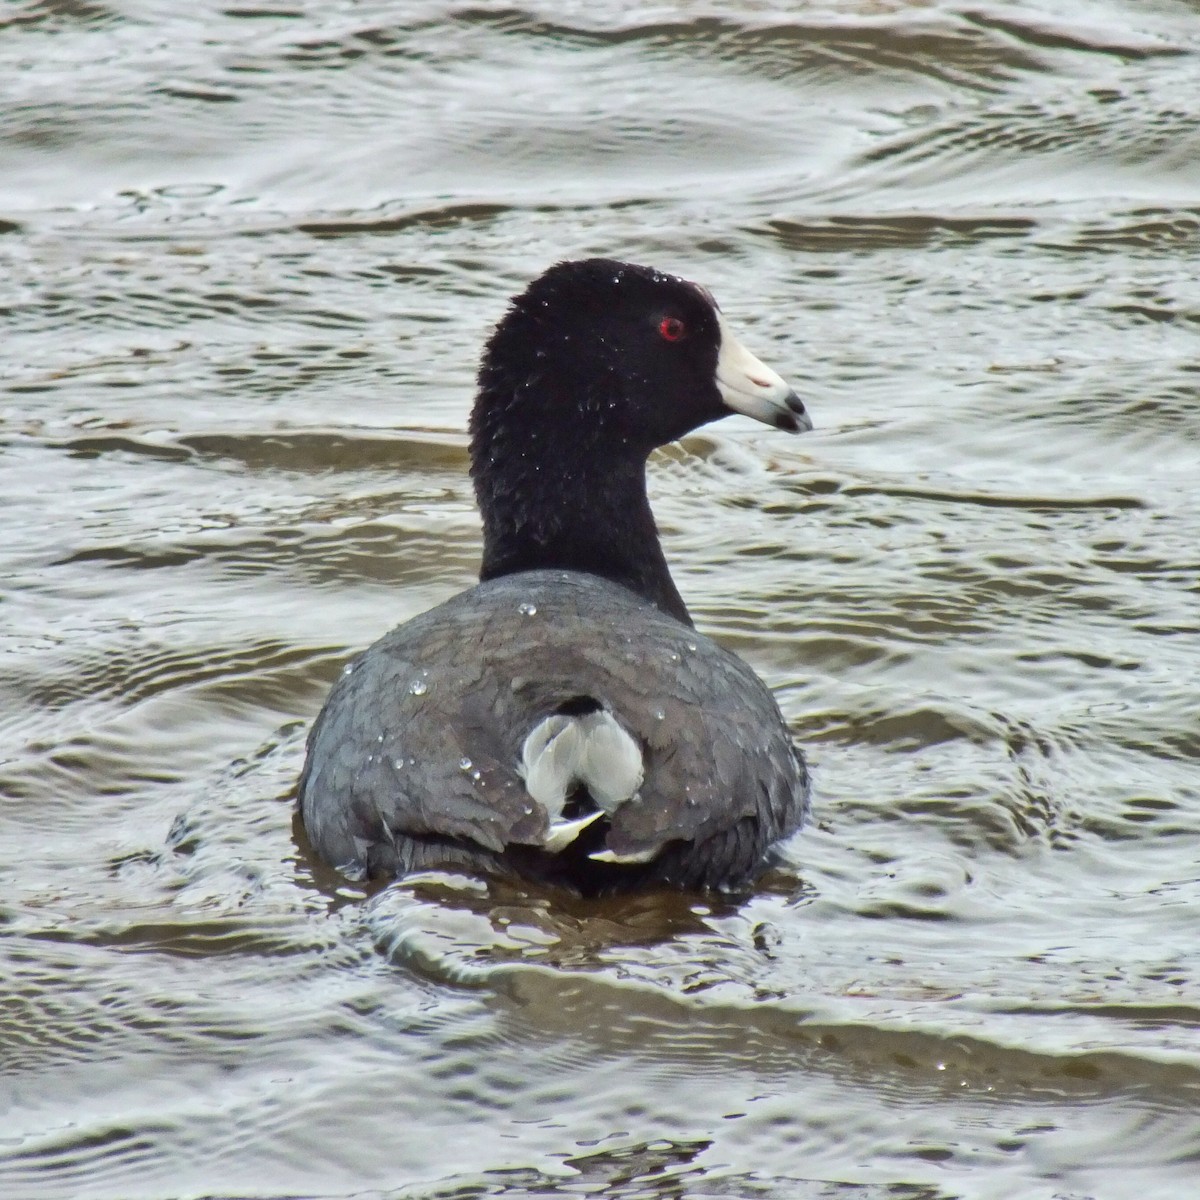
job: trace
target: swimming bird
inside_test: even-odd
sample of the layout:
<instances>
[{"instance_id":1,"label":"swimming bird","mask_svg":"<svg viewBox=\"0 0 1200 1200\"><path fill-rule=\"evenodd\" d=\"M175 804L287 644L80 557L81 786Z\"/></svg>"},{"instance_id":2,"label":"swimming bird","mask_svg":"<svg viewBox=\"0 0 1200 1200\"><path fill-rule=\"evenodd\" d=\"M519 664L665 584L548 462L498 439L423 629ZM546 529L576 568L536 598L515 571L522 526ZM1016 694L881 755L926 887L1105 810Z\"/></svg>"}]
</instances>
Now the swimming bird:
<instances>
[{"instance_id":1,"label":"swimming bird","mask_svg":"<svg viewBox=\"0 0 1200 1200\"><path fill-rule=\"evenodd\" d=\"M547 880L590 894L661 884L687 889L743 890L766 869L772 845L801 826L810 800L807 770L770 691L743 660L697 631L670 574L647 497L645 471L652 450L735 411L791 433L813 428L796 391L739 343L712 296L697 284L642 266L604 258L555 264L512 301L484 349L470 425L471 473L484 528L480 583L387 634L343 668L311 730L298 794L302 821L316 854L350 878L384 878L435 868Z\"/></svg>"}]
</instances>

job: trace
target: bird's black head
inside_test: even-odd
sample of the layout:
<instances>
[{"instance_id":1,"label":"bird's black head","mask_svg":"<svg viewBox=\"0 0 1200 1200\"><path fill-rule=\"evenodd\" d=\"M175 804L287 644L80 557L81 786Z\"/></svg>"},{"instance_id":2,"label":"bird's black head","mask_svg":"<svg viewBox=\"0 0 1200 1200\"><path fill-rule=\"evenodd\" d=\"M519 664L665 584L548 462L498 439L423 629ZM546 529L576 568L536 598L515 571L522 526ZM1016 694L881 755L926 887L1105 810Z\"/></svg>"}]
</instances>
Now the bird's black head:
<instances>
[{"instance_id":1,"label":"bird's black head","mask_svg":"<svg viewBox=\"0 0 1200 1200\"><path fill-rule=\"evenodd\" d=\"M605 258L561 263L549 269L514 300L487 344L479 375L479 397L471 420L475 455L486 452L506 426L519 426L525 435L570 447L622 449L640 455L736 410L792 432L812 427L799 400L784 381L745 350L734 338L710 294L695 284L648 268Z\"/></svg>"},{"instance_id":2,"label":"bird's black head","mask_svg":"<svg viewBox=\"0 0 1200 1200\"><path fill-rule=\"evenodd\" d=\"M472 474L483 523L482 579L543 567L589 572L625 585L688 625L691 619L669 573L646 494L645 467L650 451L734 410L790 431L812 428L801 403L785 382L737 343L709 293L691 283L647 268L601 258L555 265L515 298L486 346L479 374L479 391L471 419Z\"/></svg>"}]
</instances>

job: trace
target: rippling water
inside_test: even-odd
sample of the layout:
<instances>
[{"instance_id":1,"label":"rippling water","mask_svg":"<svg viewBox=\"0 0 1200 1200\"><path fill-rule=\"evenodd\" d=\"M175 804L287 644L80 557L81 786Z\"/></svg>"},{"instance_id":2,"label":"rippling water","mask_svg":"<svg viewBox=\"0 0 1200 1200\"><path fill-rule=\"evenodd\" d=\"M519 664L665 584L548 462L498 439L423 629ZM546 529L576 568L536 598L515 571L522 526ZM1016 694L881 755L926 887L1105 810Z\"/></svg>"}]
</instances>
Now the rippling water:
<instances>
[{"instance_id":1,"label":"rippling water","mask_svg":"<svg viewBox=\"0 0 1200 1200\"><path fill-rule=\"evenodd\" d=\"M1200 514L1200 7L1192 0L841 0L804 4L536 0L523 7L370 0L245 2L13 0L0 11L0 295L6 366L0 401L0 871L0 1192L6 1197L546 1197L1180 1200L1200 1189ZM472 580L479 548L463 436L478 345L510 294L555 258L601 253L650 262L711 285L753 349L798 383L819 429L795 440L734 419L656 457L651 488L678 582L698 621L767 677L817 771L816 821L757 895L738 907L661 894L600 902L445 877L359 896L310 861L291 816L304 730L348 654Z\"/></svg>"}]
</instances>

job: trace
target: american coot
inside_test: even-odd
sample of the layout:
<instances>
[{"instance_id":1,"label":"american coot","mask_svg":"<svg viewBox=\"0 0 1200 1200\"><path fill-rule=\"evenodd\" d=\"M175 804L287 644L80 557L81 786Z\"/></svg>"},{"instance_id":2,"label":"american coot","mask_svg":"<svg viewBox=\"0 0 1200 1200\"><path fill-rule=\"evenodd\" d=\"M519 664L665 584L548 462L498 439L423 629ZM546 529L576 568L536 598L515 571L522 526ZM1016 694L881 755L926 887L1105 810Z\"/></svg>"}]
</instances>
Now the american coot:
<instances>
[{"instance_id":1,"label":"american coot","mask_svg":"<svg viewBox=\"0 0 1200 1200\"><path fill-rule=\"evenodd\" d=\"M481 583L387 634L346 667L312 728L299 793L303 824L320 858L352 878L390 877L433 866L562 882L588 894L661 882L685 888L741 889L762 874L771 844L801 826L809 802L807 771L768 689L742 660L697 632L670 575L647 498L644 469L651 450L734 411L796 433L812 426L794 390L736 341L710 294L695 284L642 266L594 258L555 265L515 298L485 348L471 422L471 471L484 526Z\"/></svg>"}]
</instances>

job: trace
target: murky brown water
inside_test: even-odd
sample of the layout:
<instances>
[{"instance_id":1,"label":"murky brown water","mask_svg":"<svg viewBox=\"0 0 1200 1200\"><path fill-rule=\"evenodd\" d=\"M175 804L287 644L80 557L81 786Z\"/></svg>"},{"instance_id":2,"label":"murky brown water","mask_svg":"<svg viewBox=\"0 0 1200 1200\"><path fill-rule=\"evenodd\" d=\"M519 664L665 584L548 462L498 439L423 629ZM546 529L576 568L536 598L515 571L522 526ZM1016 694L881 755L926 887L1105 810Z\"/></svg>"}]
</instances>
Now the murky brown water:
<instances>
[{"instance_id":1,"label":"murky brown water","mask_svg":"<svg viewBox=\"0 0 1200 1200\"><path fill-rule=\"evenodd\" d=\"M653 4L600 0L463 7L396 0L13 2L0 10L0 289L5 365L0 422L0 1194L7 1197L660 1197L1181 1200L1200 1191L1200 4L1178 0ZM794 441L735 419L659 456L651 485L678 582L700 624L747 657L771 683L816 768L817 821L758 895L735 909L664 895L598 903L449 879L340 899L294 838L291 797L306 725L348 653L472 580L478 545L462 435L479 341L510 293L556 258L601 253L651 262L710 284L753 348L803 387L819 431Z\"/></svg>"}]
</instances>

